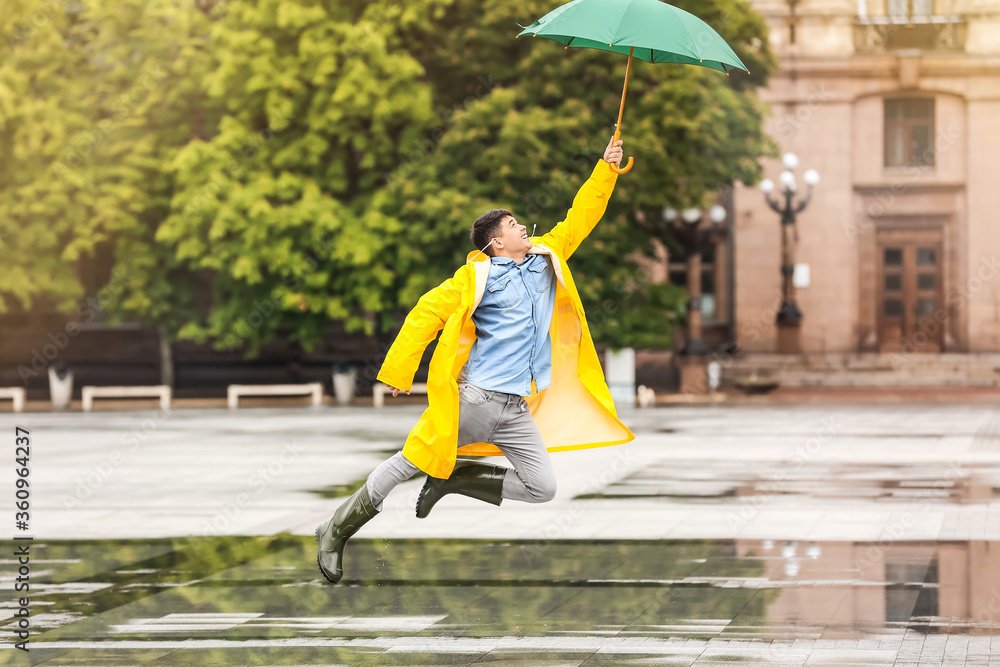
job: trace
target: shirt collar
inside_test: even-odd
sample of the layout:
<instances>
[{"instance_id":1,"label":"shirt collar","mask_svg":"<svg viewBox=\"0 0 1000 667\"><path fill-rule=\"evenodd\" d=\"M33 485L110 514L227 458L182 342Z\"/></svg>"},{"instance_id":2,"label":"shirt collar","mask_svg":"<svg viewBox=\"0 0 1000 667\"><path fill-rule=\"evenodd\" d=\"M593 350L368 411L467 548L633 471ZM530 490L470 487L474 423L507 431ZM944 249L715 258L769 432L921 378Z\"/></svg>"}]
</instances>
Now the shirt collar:
<instances>
[{"instance_id":1,"label":"shirt collar","mask_svg":"<svg viewBox=\"0 0 1000 667\"><path fill-rule=\"evenodd\" d=\"M504 265L509 264L513 266L519 266L511 258L503 256L494 256L490 258L493 264ZM535 255L532 253L527 253L521 264L522 266L527 264Z\"/></svg>"}]
</instances>

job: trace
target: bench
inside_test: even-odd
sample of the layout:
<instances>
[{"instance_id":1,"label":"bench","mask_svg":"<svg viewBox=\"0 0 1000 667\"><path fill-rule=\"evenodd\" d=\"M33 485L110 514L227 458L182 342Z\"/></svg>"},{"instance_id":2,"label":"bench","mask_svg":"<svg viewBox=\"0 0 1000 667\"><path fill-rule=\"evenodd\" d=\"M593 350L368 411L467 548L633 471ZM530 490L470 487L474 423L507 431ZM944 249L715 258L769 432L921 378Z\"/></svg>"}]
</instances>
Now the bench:
<instances>
[{"instance_id":1,"label":"bench","mask_svg":"<svg viewBox=\"0 0 1000 667\"><path fill-rule=\"evenodd\" d=\"M18 413L23 411L25 401L26 393L25 389L20 387L0 387L0 398L9 398L13 400L13 411Z\"/></svg>"},{"instance_id":2,"label":"bench","mask_svg":"<svg viewBox=\"0 0 1000 667\"><path fill-rule=\"evenodd\" d=\"M381 383L376 383L373 387L373 403L374 407L379 408L384 406L384 399L386 394L391 395L392 391L389 387ZM421 384L413 384L410 390L411 394L427 394L427 384L419 383Z\"/></svg>"},{"instance_id":3,"label":"bench","mask_svg":"<svg viewBox=\"0 0 1000 667\"><path fill-rule=\"evenodd\" d=\"M98 397L107 398L121 398L125 397L132 398L140 397L145 398L159 398L161 409L169 409L171 398L171 388L166 385L156 385L154 386L83 386L82 391L82 407L85 412L91 411L93 406L93 399Z\"/></svg>"},{"instance_id":4,"label":"bench","mask_svg":"<svg viewBox=\"0 0 1000 667\"><path fill-rule=\"evenodd\" d=\"M319 383L309 383L305 384L265 385L228 385L227 392L228 407L235 410L238 406L238 400L240 396L308 395L312 394L312 406L321 405L323 400L323 385Z\"/></svg>"}]
</instances>

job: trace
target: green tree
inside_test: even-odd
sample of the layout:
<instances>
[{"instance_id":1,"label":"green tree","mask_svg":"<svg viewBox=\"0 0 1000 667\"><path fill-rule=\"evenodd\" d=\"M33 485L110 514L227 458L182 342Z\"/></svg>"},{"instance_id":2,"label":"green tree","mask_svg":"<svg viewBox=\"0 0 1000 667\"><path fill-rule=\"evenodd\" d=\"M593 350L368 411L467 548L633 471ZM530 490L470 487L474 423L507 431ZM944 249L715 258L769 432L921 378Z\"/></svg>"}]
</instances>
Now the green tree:
<instances>
[{"instance_id":1,"label":"green tree","mask_svg":"<svg viewBox=\"0 0 1000 667\"><path fill-rule=\"evenodd\" d=\"M0 313L7 312L14 301L28 309L42 296L52 300L62 312L73 311L84 291L75 274L76 261L108 237L109 230L122 225L128 214L104 202L121 202L122 191L99 176L93 148L100 142L96 96L90 85L99 64L87 53L91 38L84 11L50 0L15 0L5 3L0 16L0 222Z\"/></svg>"},{"instance_id":2,"label":"green tree","mask_svg":"<svg viewBox=\"0 0 1000 667\"><path fill-rule=\"evenodd\" d=\"M498 206L511 209L519 220L543 233L562 218L575 193L602 154L615 126L627 59L619 55L588 49L562 49L550 40L512 39L516 21L525 25L551 8L538 1L524 0L455 7L441 33L408 32L444 104L460 105L449 121L431 150L401 166L373 200L367 219L372 227L401 230L395 244L396 276L392 287L402 308L411 306L421 293L451 273L466 257L470 224L481 211ZM754 92L776 63L766 47L766 25L744 2L718 0L689 7L714 25L750 67L752 76L727 76L703 68L634 62L623 123L626 155L636 155L636 168L620 177L606 217L572 260L595 340L616 346L665 346L670 344L673 323L681 314L684 292L675 286L650 284L636 257L653 255L653 238L670 243L670 230L656 223L664 206L704 206L709 195L738 179L750 184L760 177L759 157L774 151L761 129L765 108ZM485 79L494 84L485 95L470 95Z\"/></svg>"},{"instance_id":3,"label":"green tree","mask_svg":"<svg viewBox=\"0 0 1000 667\"><path fill-rule=\"evenodd\" d=\"M210 270L213 305L207 321L189 321L179 334L201 341L212 337L217 348L247 347L253 356L262 344L283 333L308 349L323 336L331 319L343 320L348 330L374 332L375 314L384 309L394 272L387 230L367 225L360 212L401 158L432 125L432 90L419 63L406 49L397 31L421 20L428 26L446 3L432 0L402 4L395 2L322 3L315 0L262 0L231 4L213 31L210 48L217 60L206 83L207 93L224 109L218 132L207 141L192 141L170 164L177 184L170 214L156 236L191 268Z\"/></svg>"},{"instance_id":4,"label":"green tree","mask_svg":"<svg viewBox=\"0 0 1000 667\"><path fill-rule=\"evenodd\" d=\"M98 27L94 48L109 65L102 70L106 101L100 110L108 127L118 173L107 175L129 186L131 219L115 234L115 275L125 276L122 290L112 291L109 322L136 321L156 329L160 334L161 382L173 386L172 346L182 325L199 315L194 302L204 278L193 268L178 259L172 249L154 240L158 229L167 216L176 183L168 167L181 149L191 141L208 137L214 130L219 112L205 102L200 83L207 75L213 62L207 50L211 21L192 3L171 0L125 0L113 4L95 3L91 9L93 24Z\"/></svg>"},{"instance_id":5,"label":"green tree","mask_svg":"<svg viewBox=\"0 0 1000 667\"><path fill-rule=\"evenodd\" d=\"M109 307L109 321L134 319L159 328L167 352L174 335L256 354L266 341L282 335L309 348L325 336L330 320L342 320L349 331L389 330L424 291L448 275L466 258L470 222L487 207L504 206L542 233L559 220L604 149L616 118L626 59L611 53L561 48L549 40L512 40L518 28L552 8L539 0L417 1L236 0L222 3L169 0L127 0L114 4L11 0L0 20L0 236L5 271L0 272L0 313L11 298L27 306L44 294L70 312L83 294L73 264L101 243L115 244L115 274L124 286ZM653 254L653 238L671 243L669 231L654 223L664 205L703 205L707 195L737 179L751 183L759 177L758 157L773 151L762 132L763 106L754 93L774 66L763 21L743 1L716 0L687 7L713 24L749 65L753 75L728 77L702 68L635 63L622 134L637 166L620 180L604 221L572 260L596 340L616 345L667 345L685 295L676 287L650 284L637 259ZM213 300L206 313L194 307L194 296L207 285Z\"/></svg>"},{"instance_id":6,"label":"green tree","mask_svg":"<svg viewBox=\"0 0 1000 667\"><path fill-rule=\"evenodd\" d=\"M213 33L211 49L219 60L206 88L227 112L215 137L184 148L173 164L178 186L172 214L157 236L193 267L212 270L214 305L206 322L189 322L181 334L229 348L247 341L250 354L281 332L309 347L323 336L330 319L343 320L348 330L372 331L390 329L423 292L448 275L465 259L470 222L484 209L505 205L542 232L558 221L605 147L616 118L626 59L614 54L576 49L565 51L552 42L512 39L517 28L551 8L536 0L463 4L448 0L353 2L330 8L311 0L258 0L233 4ZM774 66L763 21L743 1L720 0L692 8L716 27L750 66L753 76L729 77L696 67L634 65L623 135L639 162L635 171L621 178L606 219L574 260L596 340L616 345L667 345L685 297L676 286L650 284L636 259L653 254L653 238L669 239L669 231L641 221L657 220L664 205L695 205L736 178L752 183L759 175L758 158L771 150L761 130L764 109L754 92Z\"/></svg>"},{"instance_id":7,"label":"green tree","mask_svg":"<svg viewBox=\"0 0 1000 667\"><path fill-rule=\"evenodd\" d=\"M4 245L4 271L0 272L0 295L17 300L27 309L41 295L56 302L61 312L75 312L85 324L102 311L110 324L134 319L160 330L164 381L172 385L171 337L183 321L196 315L191 303L200 279L152 238L167 212L173 185L164 165L191 137L208 133L198 82L207 71L208 19L192 5L171 0L125 0L111 4L94 1L70 4L42 1L17 3L0 20L7 38L0 47L9 51L0 64L0 241ZM76 275L76 263L103 242L112 248L116 262L97 306L79 303L86 294ZM6 299L0 299L0 313L7 309Z\"/></svg>"}]
</instances>

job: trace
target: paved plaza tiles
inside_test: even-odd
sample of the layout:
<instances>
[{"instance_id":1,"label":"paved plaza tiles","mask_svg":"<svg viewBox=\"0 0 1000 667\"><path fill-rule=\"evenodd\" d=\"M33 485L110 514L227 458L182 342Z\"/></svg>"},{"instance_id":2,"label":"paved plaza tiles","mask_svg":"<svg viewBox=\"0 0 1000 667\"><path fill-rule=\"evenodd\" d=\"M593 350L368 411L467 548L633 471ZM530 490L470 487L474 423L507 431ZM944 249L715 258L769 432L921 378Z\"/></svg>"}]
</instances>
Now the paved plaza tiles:
<instances>
[{"instance_id":1,"label":"paved plaza tiles","mask_svg":"<svg viewBox=\"0 0 1000 667\"><path fill-rule=\"evenodd\" d=\"M13 650L10 617L0 624L0 664L62 665L1000 665L1000 411L988 405L699 406L621 411L638 438L627 445L553 455L560 487L555 500L542 506L504 502L499 508L461 497L448 496L425 521L412 516L420 478L401 485L348 548L345 580L336 587L324 582L315 566L314 530L381 460L397 449L422 408L414 404L377 409L355 408L135 411L0 416L0 430L28 427L32 434L32 652ZM14 559L4 555L3 588L12 591ZM0 505L13 513L12 486ZM0 604L13 610L12 592Z\"/></svg>"}]
</instances>

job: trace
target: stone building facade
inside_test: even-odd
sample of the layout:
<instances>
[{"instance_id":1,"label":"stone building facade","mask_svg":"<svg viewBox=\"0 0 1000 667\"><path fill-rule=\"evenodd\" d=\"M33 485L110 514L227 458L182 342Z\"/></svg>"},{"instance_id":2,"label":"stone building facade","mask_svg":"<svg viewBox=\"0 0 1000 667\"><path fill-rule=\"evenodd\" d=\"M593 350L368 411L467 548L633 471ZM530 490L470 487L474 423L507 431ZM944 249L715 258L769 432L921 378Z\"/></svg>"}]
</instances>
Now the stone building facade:
<instances>
[{"instance_id":1,"label":"stone building facade","mask_svg":"<svg viewBox=\"0 0 1000 667\"><path fill-rule=\"evenodd\" d=\"M752 5L765 17L780 67L762 94L773 110L766 129L784 151L799 156L799 191L803 189L801 170L815 168L822 177L807 208L798 216L794 263L808 265L809 285L797 288L794 295L803 314L799 343L804 354L1000 352L1000 134L1000 0L752 0ZM759 190L737 184L734 194L735 341L748 353L776 352L779 337L774 317L781 302L781 226ZM783 167L780 160L768 160L765 175L777 182Z\"/></svg>"}]
</instances>

